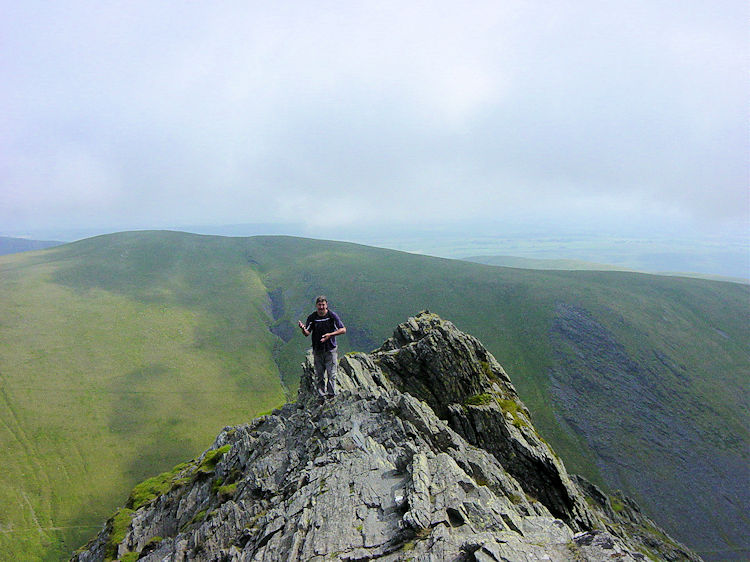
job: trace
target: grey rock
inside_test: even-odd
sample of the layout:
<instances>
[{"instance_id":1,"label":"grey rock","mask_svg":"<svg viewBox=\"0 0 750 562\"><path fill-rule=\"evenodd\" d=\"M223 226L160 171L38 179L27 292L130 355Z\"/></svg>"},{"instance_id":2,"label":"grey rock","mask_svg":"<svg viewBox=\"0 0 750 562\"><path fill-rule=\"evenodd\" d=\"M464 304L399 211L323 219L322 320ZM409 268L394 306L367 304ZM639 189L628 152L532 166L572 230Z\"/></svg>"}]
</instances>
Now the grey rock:
<instances>
[{"instance_id":1,"label":"grey rock","mask_svg":"<svg viewBox=\"0 0 750 562\"><path fill-rule=\"evenodd\" d=\"M642 560L643 537L632 537L615 524L607 509L588 506L585 481L574 480L536 431L507 374L478 341L436 316L425 312L401 324L381 348L370 354L354 353L340 359L339 394L324 401L312 389L312 368L309 359L304 364L298 400L248 424L224 429L203 456L159 478L165 485L151 497L137 499L136 493L95 539L72 557L77 561L124 559L150 561L222 560L245 561L330 560L611 560Z\"/></svg>"}]
</instances>

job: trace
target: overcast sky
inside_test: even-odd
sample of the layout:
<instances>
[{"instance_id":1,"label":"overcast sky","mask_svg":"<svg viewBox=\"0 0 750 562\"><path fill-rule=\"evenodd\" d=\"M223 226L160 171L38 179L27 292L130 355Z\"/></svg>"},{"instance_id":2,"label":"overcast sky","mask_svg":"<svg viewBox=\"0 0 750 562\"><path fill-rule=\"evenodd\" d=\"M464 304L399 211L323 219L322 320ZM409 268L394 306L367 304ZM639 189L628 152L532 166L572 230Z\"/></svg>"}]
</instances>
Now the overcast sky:
<instances>
[{"instance_id":1,"label":"overcast sky","mask_svg":"<svg viewBox=\"0 0 750 562\"><path fill-rule=\"evenodd\" d=\"M748 9L746 0L548 1L357 2L45 1L0 0L0 234L23 234L51 228L161 228L187 224L288 223L349 229L444 224L560 223L560 229L592 224L613 233L620 227L659 225L678 233L747 232L750 209L748 190Z\"/></svg>"}]
</instances>

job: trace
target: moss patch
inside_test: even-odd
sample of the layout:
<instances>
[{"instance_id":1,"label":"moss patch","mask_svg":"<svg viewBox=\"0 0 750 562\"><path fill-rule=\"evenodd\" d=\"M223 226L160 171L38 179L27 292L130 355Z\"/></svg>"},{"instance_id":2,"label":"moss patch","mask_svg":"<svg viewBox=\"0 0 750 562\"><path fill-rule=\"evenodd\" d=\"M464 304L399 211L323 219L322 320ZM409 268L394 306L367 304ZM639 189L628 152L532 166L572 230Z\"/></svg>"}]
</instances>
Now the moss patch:
<instances>
[{"instance_id":1,"label":"moss patch","mask_svg":"<svg viewBox=\"0 0 750 562\"><path fill-rule=\"evenodd\" d=\"M500 381L499 377L493 372L490 365L488 361L479 361L482 371L491 381L498 382Z\"/></svg>"},{"instance_id":2,"label":"moss patch","mask_svg":"<svg viewBox=\"0 0 750 562\"><path fill-rule=\"evenodd\" d=\"M499 406L504 413L510 413L513 419L512 424L518 428L531 426L525 414L520 408L518 403L512 399L504 399L493 393L480 393L467 398L464 402L464 406L474 406L489 405L495 403Z\"/></svg>"},{"instance_id":3,"label":"moss patch","mask_svg":"<svg viewBox=\"0 0 750 562\"><path fill-rule=\"evenodd\" d=\"M480 393L482 394L477 394L470 397L465 400L465 405L488 405L492 403L496 400L493 395L489 393Z\"/></svg>"},{"instance_id":4,"label":"moss patch","mask_svg":"<svg viewBox=\"0 0 750 562\"><path fill-rule=\"evenodd\" d=\"M105 561L112 560L116 557L118 545L124 540L128 529L131 523L134 512L132 509L122 508L112 517L112 529L105 551Z\"/></svg>"},{"instance_id":5,"label":"moss patch","mask_svg":"<svg viewBox=\"0 0 750 562\"><path fill-rule=\"evenodd\" d=\"M624 503L616 497L610 497L612 508L616 513L619 513L623 511L624 507Z\"/></svg>"},{"instance_id":6,"label":"moss patch","mask_svg":"<svg viewBox=\"0 0 750 562\"><path fill-rule=\"evenodd\" d=\"M196 474L209 474L213 472L216 466L223 456L231 449L231 445L226 445L220 448L208 451L199 465L196 470Z\"/></svg>"},{"instance_id":7,"label":"moss patch","mask_svg":"<svg viewBox=\"0 0 750 562\"><path fill-rule=\"evenodd\" d=\"M516 493L511 493L508 497L508 498L512 504L517 505L522 504L523 502L523 496L520 495Z\"/></svg>"},{"instance_id":8,"label":"moss patch","mask_svg":"<svg viewBox=\"0 0 750 562\"><path fill-rule=\"evenodd\" d=\"M136 486L131 492L126 505L129 508L135 510L150 502L159 496L164 494L177 485L181 485L185 483L186 478L178 478L184 471L192 465L189 463L183 463L175 466L172 470L146 480Z\"/></svg>"},{"instance_id":9,"label":"moss patch","mask_svg":"<svg viewBox=\"0 0 750 562\"><path fill-rule=\"evenodd\" d=\"M503 412L510 413L513 418L513 425L518 428L523 427L529 427L529 423L526 419L525 414L520 410L517 402L510 399L496 399Z\"/></svg>"},{"instance_id":10,"label":"moss patch","mask_svg":"<svg viewBox=\"0 0 750 562\"><path fill-rule=\"evenodd\" d=\"M156 543L159 543L163 541L163 537L157 536L153 537L147 542L147 546L148 545Z\"/></svg>"},{"instance_id":11,"label":"moss patch","mask_svg":"<svg viewBox=\"0 0 750 562\"><path fill-rule=\"evenodd\" d=\"M208 509L204 509L196 513L194 517L190 520L189 525L191 525L202 521L205 520L208 514Z\"/></svg>"},{"instance_id":12,"label":"moss patch","mask_svg":"<svg viewBox=\"0 0 750 562\"><path fill-rule=\"evenodd\" d=\"M237 487L237 482L235 482L230 484L218 487L218 495L220 500L225 500L229 499L235 495Z\"/></svg>"}]
</instances>

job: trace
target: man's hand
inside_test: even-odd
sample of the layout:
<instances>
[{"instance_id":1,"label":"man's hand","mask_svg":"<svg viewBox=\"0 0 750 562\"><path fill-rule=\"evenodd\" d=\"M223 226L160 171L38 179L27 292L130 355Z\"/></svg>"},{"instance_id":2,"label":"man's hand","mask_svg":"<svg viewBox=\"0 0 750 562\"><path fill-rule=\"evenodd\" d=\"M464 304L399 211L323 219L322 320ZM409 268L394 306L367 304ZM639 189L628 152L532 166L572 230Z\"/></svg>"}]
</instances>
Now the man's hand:
<instances>
[{"instance_id":1,"label":"man's hand","mask_svg":"<svg viewBox=\"0 0 750 562\"><path fill-rule=\"evenodd\" d=\"M346 329L347 328L343 327L338 329L333 332L324 334L321 339L321 342L325 342L329 339L335 336L341 335L346 333Z\"/></svg>"},{"instance_id":2,"label":"man's hand","mask_svg":"<svg viewBox=\"0 0 750 562\"><path fill-rule=\"evenodd\" d=\"M298 325L299 327L302 331L305 336L308 336L310 333L305 326L301 321L298 321Z\"/></svg>"}]
</instances>

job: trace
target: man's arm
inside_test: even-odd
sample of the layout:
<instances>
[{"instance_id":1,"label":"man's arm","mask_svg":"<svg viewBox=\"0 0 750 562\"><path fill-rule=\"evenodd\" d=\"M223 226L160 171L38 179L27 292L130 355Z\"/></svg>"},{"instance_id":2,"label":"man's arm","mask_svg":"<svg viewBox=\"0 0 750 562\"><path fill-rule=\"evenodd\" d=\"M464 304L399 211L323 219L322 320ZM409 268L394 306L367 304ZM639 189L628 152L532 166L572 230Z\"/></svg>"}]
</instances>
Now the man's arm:
<instances>
[{"instance_id":1,"label":"man's arm","mask_svg":"<svg viewBox=\"0 0 750 562\"><path fill-rule=\"evenodd\" d=\"M305 337L309 336L311 332L301 321L298 321L298 325L302 332Z\"/></svg>"},{"instance_id":2,"label":"man's arm","mask_svg":"<svg viewBox=\"0 0 750 562\"><path fill-rule=\"evenodd\" d=\"M346 328L342 325L341 327L332 332L323 335L321 339L321 343L326 341L332 337L347 333L346 332Z\"/></svg>"},{"instance_id":3,"label":"man's arm","mask_svg":"<svg viewBox=\"0 0 750 562\"><path fill-rule=\"evenodd\" d=\"M336 314L332 312L331 314L333 318L334 322L334 326L336 329L332 332L323 335L320 342L324 342L332 337L347 333L346 332L346 328L343 324L340 319Z\"/></svg>"}]
</instances>

